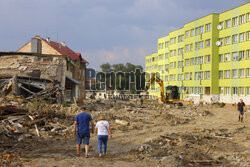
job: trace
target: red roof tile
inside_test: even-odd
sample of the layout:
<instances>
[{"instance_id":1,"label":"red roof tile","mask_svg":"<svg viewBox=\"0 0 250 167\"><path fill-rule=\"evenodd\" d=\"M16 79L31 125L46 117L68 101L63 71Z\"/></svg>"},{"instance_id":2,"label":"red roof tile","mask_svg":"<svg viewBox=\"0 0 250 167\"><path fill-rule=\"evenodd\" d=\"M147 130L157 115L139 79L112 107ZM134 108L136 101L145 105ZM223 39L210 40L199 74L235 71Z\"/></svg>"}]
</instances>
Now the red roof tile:
<instances>
[{"instance_id":1,"label":"red roof tile","mask_svg":"<svg viewBox=\"0 0 250 167\"><path fill-rule=\"evenodd\" d=\"M61 54L67 56L69 56L72 60L76 60L80 58L82 59L81 62L85 63L89 63L84 59L82 58L81 53L76 53L68 47L66 46L61 46L63 45L57 42L51 41L49 42L45 39L41 38L42 40L48 44L57 51Z\"/></svg>"}]
</instances>

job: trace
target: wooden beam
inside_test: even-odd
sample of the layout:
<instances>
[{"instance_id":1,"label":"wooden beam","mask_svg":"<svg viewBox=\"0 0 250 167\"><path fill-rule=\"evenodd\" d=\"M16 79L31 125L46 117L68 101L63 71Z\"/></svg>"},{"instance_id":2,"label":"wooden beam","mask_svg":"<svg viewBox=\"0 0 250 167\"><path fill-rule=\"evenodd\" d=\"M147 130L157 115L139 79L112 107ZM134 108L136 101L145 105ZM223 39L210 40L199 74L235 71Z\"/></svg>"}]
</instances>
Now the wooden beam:
<instances>
[{"instance_id":1,"label":"wooden beam","mask_svg":"<svg viewBox=\"0 0 250 167\"><path fill-rule=\"evenodd\" d=\"M56 57L63 58L67 58L69 57L65 55L61 55L47 54L32 53L30 52L0 52L0 57L5 56L18 55L33 56L48 57Z\"/></svg>"},{"instance_id":2,"label":"wooden beam","mask_svg":"<svg viewBox=\"0 0 250 167\"><path fill-rule=\"evenodd\" d=\"M31 94L35 95L36 93L33 92L29 90L21 85L19 87L24 90Z\"/></svg>"}]
</instances>

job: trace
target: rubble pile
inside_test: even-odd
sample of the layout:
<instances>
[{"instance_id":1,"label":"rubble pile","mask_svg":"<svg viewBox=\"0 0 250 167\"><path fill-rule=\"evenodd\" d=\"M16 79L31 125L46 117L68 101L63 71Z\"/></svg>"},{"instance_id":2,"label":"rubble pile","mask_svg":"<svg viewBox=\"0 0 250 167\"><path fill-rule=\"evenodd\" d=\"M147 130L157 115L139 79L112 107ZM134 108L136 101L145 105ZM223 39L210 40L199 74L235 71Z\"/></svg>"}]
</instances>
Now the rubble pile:
<instances>
[{"instance_id":1,"label":"rubble pile","mask_svg":"<svg viewBox=\"0 0 250 167\"><path fill-rule=\"evenodd\" d=\"M242 151L242 148L238 147L237 144L231 141L230 138L234 134L225 129L221 129L217 130L211 129L196 129L198 130L190 134L182 133L174 133L163 135L149 142L145 143L137 149L134 153L135 157L139 159L150 159L155 158L159 159L163 162L165 159L174 158L178 165L201 166L205 165L212 166L220 165L231 166L233 162L227 159L233 158L226 154L220 155L219 152L232 152L230 151L238 152ZM243 156L239 154L237 159L241 159ZM236 162L234 165L238 164Z\"/></svg>"},{"instance_id":2,"label":"rubble pile","mask_svg":"<svg viewBox=\"0 0 250 167\"><path fill-rule=\"evenodd\" d=\"M40 101L36 99L35 101L29 101L29 102L22 98L9 95L5 97L0 99L1 104L0 107L0 141L1 145L0 150L1 153L9 153L9 149L10 150L17 145L15 144L29 141L29 139L44 138L56 136L67 136L73 133L73 125L74 117L67 115L67 111L71 112L71 109L65 108L61 105L53 104L49 104L46 102Z\"/></svg>"}]
</instances>

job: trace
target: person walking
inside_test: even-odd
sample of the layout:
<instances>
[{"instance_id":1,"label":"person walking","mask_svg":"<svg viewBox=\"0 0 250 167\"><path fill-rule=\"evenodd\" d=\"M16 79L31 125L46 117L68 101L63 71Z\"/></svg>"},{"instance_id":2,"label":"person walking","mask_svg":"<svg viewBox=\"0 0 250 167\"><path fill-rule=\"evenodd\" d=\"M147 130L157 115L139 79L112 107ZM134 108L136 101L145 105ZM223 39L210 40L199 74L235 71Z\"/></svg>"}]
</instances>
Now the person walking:
<instances>
[{"instance_id":1,"label":"person walking","mask_svg":"<svg viewBox=\"0 0 250 167\"><path fill-rule=\"evenodd\" d=\"M240 101L237 105L237 110L239 114L239 121L243 122L243 117L245 110L246 112L246 107L244 101L243 103L243 99L240 99Z\"/></svg>"},{"instance_id":2,"label":"person walking","mask_svg":"<svg viewBox=\"0 0 250 167\"><path fill-rule=\"evenodd\" d=\"M103 157L101 156L106 155L107 151L107 144L109 136L111 137L109 138L112 138L112 134L109 123L106 120L104 116L101 116L100 119L101 120L97 122L96 126L96 130L98 142L99 152L99 157ZM102 151L102 145L104 146Z\"/></svg>"},{"instance_id":3,"label":"person walking","mask_svg":"<svg viewBox=\"0 0 250 167\"><path fill-rule=\"evenodd\" d=\"M77 155L80 156L80 145L82 144L82 140L84 140L83 144L85 145L85 157L88 158L89 146L90 134L90 130L89 125L91 122L92 129L92 133L94 133L94 123L92 118L91 115L85 112L86 110L85 106L80 108L81 113L76 116L74 124L74 135L76 135L77 139Z\"/></svg>"}]
</instances>

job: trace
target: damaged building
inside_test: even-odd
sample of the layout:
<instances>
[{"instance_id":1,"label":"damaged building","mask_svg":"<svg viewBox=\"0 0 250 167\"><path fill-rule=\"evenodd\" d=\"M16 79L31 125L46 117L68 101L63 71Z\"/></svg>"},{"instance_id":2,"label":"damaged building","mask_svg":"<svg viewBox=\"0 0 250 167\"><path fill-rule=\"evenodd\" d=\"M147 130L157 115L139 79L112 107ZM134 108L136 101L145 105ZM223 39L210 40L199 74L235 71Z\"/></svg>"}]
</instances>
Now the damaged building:
<instances>
[{"instance_id":1,"label":"damaged building","mask_svg":"<svg viewBox=\"0 0 250 167\"><path fill-rule=\"evenodd\" d=\"M60 103L64 101L76 101L81 102L85 97L85 84L86 80L85 75L87 62L80 53L76 53L67 46L65 42L60 43L52 41L48 38L44 39L36 35L16 52L0 52L0 96L4 96L10 93L17 95L21 95L28 99L39 97L55 100Z\"/></svg>"}]
</instances>

